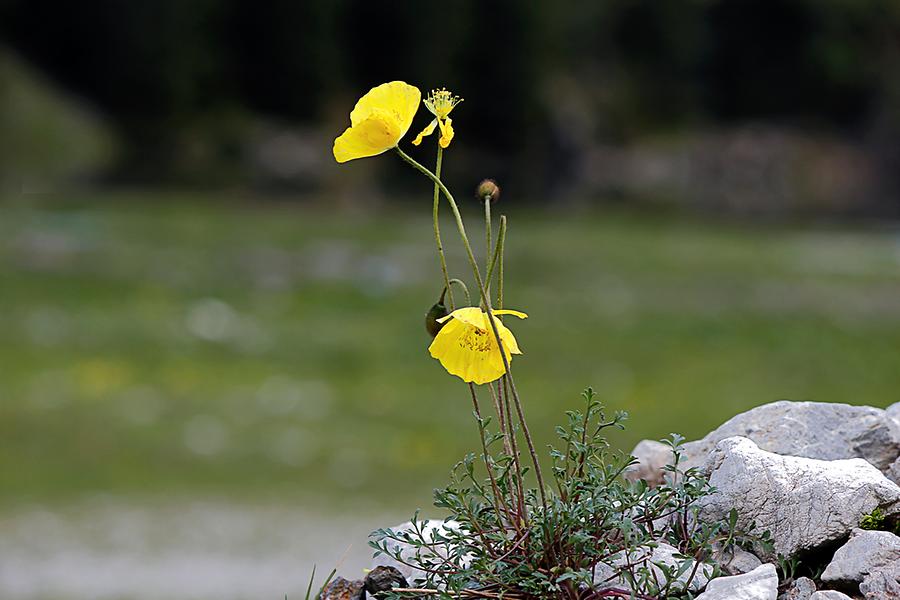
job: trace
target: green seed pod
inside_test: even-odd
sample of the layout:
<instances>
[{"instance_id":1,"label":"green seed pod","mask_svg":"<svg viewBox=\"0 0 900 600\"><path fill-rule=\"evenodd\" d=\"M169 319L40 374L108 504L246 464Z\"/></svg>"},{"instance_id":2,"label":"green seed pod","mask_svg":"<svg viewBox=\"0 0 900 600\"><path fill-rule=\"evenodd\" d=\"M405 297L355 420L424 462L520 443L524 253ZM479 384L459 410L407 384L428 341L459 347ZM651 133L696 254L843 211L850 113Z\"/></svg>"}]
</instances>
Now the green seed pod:
<instances>
[{"instance_id":1,"label":"green seed pod","mask_svg":"<svg viewBox=\"0 0 900 600\"><path fill-rule=\"evenodd\" d=\"M439 319L448 315L449 313L446 307L443 303L443 294L442 298L429 309L425 317L425 327L430 336L434 338L445 324L446 323L438 322Z\"/></svg>"}]
</instances>

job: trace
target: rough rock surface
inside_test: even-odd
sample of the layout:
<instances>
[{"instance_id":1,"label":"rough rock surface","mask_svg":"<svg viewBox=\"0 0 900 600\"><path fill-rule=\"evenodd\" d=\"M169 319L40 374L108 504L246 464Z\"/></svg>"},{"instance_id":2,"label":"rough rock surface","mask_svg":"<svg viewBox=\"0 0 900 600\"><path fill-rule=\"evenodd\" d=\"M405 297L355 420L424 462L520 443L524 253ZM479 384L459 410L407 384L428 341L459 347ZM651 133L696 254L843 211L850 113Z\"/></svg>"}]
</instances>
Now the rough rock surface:
<instances>
[{"instance_id":1,"label":"rough rock surface","mask_svg":"<svg viewBox=\"0 0 900 600\"><path fill-rule=\"evenodd\" d=\"M778 401L760 406L735 416L700 440L684 444L685 462L687 466L700 466L719 441L730 437L739 436L751 439L762 449L777 454L827 460L862 458L884 472L900 454L900 405L890 414L897 414L897 419L892 418L887 411L871 407L832 403Z\"/></svg>"},{"instance_id":2,"label":"rough rock surface","mask_svg":"<svg viewBox=\"0 0 900 600\"><path fill-rule=\"evenodd\" d=\"M362 580L351 581L340 577L335 577L321 592L320 600L360 600L364 594L364 584Z\"/></svg>"},{"instance_id":3,"label":"rough rock surface","mask_svg":"<svg viewBox=\"0 0 900 600\"><path fill-rule=\"evenodd\" d=\"M779 596L779 600L809 600L810 596L817 590L815 583L810 579L806 577L800 577L793 581L789 588L783 595Z\"/></svg>"},{"instance_id":4,"label":"rough rock surface","mask_svg":"<svg viewBox=\"0 0 900 600\"><path fill-rule=\"evenodd\" d=\"M889 466L885 473L886 476L892 481L900 486L900 457Z\"/></svg>"},{"instance_id":5,"label":"rough rock surface","mask_svg":"<svg viewBox=\"0 0 900 600\"><path fill-rule=\"evenodd\" d=\"M632 481L642 479L652 486L660 485L663 481L665 472L663 468L672 462L673 454L669 446L661 442L650 440L641 440L630 453L638 460L637 464L630 467L626 472L625 477Z\"/></svg>"},{"instance_id":6,"label":"rough rock surface","mask_svg":"<svg viewBox=\"0 0 900 600\"><path fill-rule=\"evenodd\" d=\"M880 507L889 516L900 511L900 487L886 479L877 469L862 459L825 461L791 456L782 456L762 450L748 438L734 437L721 441L710 455L704 468L710 472L710 483L718 490L700 501L701 519L708 521L724 520L733 508L738 509L738 527L770 532L774 543L774 554L768 555L761 549L757 553L761 558L770 559L779 554L792 557L799 551L815 548L847 536L863 516Z\"/></svg>"},{"instance_id":7,"label":"rough rock surface","mask_svg":"<svg viewBox=\"0 0 900 600\"><path fill-rule=\"evenodd\" d=\"M878 569L868 575L859 586L859 590L864 596L866 600L894 600L900 598L900 573L896 567L894 568L888 568Z\"/></svg>"},{"instance_id":8,"label":"rough rock surface","mask_svg":"<svg viewBox=\"0 0 900 600\"><path fill-rule=\"evenodd\" d=\"M364 580L364 586L367 592L373 595L388 591L395 587L408 587L408 583L401 573L396 568L387 566L379 566L369 571Z\"/></svg>"},{"instance_id":9,"label":"rough rock surface","mask_svg":"<svg viewBox=\"0 0 900 600\"><path fill-rule=\"evenodd\" d=\"M664 581L663 571L656 564L676 567L687 559L676 557L677 549L665 543L659 543L657 547L647 551L642 554L636 552L630 555L628 562L635 565L644 559L659 581ZM613 558L612 565L598 564L594 578L595 585L599 588L614 587L622 589L630 589L626 582L611 578L619 566L626 563L624 557L620 556ZM701 565L696 570L690 582L688 589L695 593L703 589L709 581L707 574L712 572L712 565ZM677 580L684 586L693 570L695 561L688 559L691 564L687 569Z\"/></svg>"},{"instance_id":10,"label":"rough rock surface","mask_svg":"<svg viewBox=\"0 0 900 600\"><path fill-rule=\"evenodd\" d=\"M706 591L696 597L696 600L776 600L777 596L778 580L774 564L764 564L751 572L746 574L714 579L709 582Z\"/></svg>"},{"instance_id":11,"label":"rough rock surface","mask_svg":"<svg viewBox=\"0 0 900 600\"><path fill-rule=\"evenodd\" d=\"M892 420L896 426L898 432L900 432L900 401L889 406L885 410L885 414L888 418Z\"/></svg>"},{"instance_id":12,"label":"rough rock surface","mask_svg":"<svg viewBox=\"0 0 900 600\"><path fill-rule=\"evenodd\" d=\"M373 569L380 566L394 567L412 586L417 579L424 579L426 575L424 571L409 566L400 562L389 556L382 553L375 557L372 564ZM426 540L432 540L435 532L455 531L460 527L456 521L427 520L422 523L423 534ZM388 549L394 552L400 549L400 556L407 562L416 557L416 549L408 544L394 540L388 540ZM412 525L408 522L389 528L397 534L407 531L412 531ZM441 549L437 547L436 552L441 553Z\"/></svg>"},{"instance_id":13,"label":"rough rock surface","mask_svg":"<svg viewBox=\"0 0 900 600\"><path fill-rule=\"evenodd\" d=\"M812 594L809 598L809 600L852 600L852 598L840 592L832 590L824 590L822 591L818 591Z\"/></svg>"},{"instance_id":14,"label":"rough rock surface","mask_svg":"<svg viewBox=\"0 0 900 600\"><path fill-rule=\"evenodd\" d=\"M878 569L897 565L896 569L900 572L900 538L890 532L882 531L868 531L860 529L854 529L849 540L835 552L832 560L822 574L822 580L828 582L860 582L870 573Z\"/></svg>"},{"instance_id":15,"label":"rough rock surface","mask_svg":"<svg viewBox=\"0 0 900 600\"><path fill-rule=\"evenodd\" d=\"M724 572L729 575L735 575L747 573L752 571L761 565L762 561L755 555L740 548L735 547L727 551L720 550L715 553L713 558L713 562L719 564Z\"/></svg>"}]
</instances>

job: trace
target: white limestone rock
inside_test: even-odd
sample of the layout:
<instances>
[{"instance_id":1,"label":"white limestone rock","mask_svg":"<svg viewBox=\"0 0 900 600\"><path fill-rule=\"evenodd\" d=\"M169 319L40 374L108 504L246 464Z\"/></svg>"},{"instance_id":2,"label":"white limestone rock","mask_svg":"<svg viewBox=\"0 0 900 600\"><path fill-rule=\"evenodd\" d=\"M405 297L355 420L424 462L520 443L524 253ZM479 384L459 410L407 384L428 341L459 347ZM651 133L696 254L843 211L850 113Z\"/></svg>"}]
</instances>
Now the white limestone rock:
<instances>
[{"instance_id":1,"label":"white limestone rock","mask_svg":"<svg viewBox=\"0 0 900 600\"><path fill-rule=\"evenodd\" d=\"M739 436L748 438L764 450L778 454L825 460L862 458L884 472L900 455L900 403L886 410L865 406L831 403L779 401L757 407L734 417L700 440L684 444L685 466L700 466L719 441L730 437Z\"/></svg>"},{"instance_id":2,"label":"white limestone rock","mask_svg":"<svg viewBox=\"0 0 900 600\"><path fill-rule=\"evenodd\" d=\"M838 591L830 590L824 590L822 591L818 591L812 594L809 598L809 600L852 600L852 598Z\"/></svg>"},{"instance_id":3,"label":"white limestone rock","mask_svg":"<svg viewBox=\"0 0 900 600\"><path fill-rule=\"evenodd\" d=\"M832 560L822 574L822 581L829 582L852 582L859 583L869 574L876 570L894 565L900 570L900 537L885 531L870 531L854 528L848 541L835 552Z\"/></svg>"},{"instance_id":4,"label":"white limestone rock","mask_svg":"<svg viewBox=\"0 0 900 600\"><path fill-rule=\"evenodd\" d=\"M641 440L630 453L637 459L637 464L630 466L624 476L631 481L642 479L652 486L657 486L663 482L665 473L664 467L672 462L673 456L671 448L662 442L650 440Z\"/></svg>"},{"instance_id":5,"label":"white limestone rock","mask_svg":"<svg viewBox=\"0 0 900 600\"><path fill-rule=\"evenodd\" d=\"M740 436L721 440L710 455L704 468L710 473L710 483L718 490L700 501L700 518L708 522L725 520L732 509L738 510L738 527L759 532L769 531L774 543L774 553L767 554L761 547L756 554L765 560L772 559L780 553L787 557L845 538L864 516L879 508L890 516L900 511L900 487L888 480L872 465L861 459L827 461L780 455L762 450L751 440Z\"/></svg>"},{"instance_id":6,"label":"white limestone rock","mask_svg":"<svg viewBox=\"0 0 900 600\"><path fill-rule=\"evenodd\" d=\"M424 580L426 575L424 571L410 566L382 553L373 558L372 569L379 566L387 566L397 568L411 585L415 585L416 580ZM424 539L429 542L434 541L436 532L439 535L451 531L458 531L460 526L456 521L426 520L421 523L422 530ZM409 562L416 557L416 548L405 542L393 540L388 540L388 549L394 552L400 549L400 556L404 561ZM390 528L395 533L410 532L415 531L409 521ZM441 548L440 544L431 555L438 554L447 557L451 549L447 547Z\"/></svg>"},{"instance_id":7,"label":"white limestone rock","mask_svg":"<svg viewBox=\"0 0 900 600\"><path fill-rule=\"evenodd\" d=\"M713 562L719 564L724 572L730 575L736 575L750 572L762 565L762 561L758 557L752 553L737 547L734 547L727 551L719 549L714 555Z\"/></svg>"},{"instance_id":8,"label":"white limestone rock","mask_svg":"<svg viewBox=\"0 0 900 600\"><path fill-rule=\"evenodd\" d=\"M713 569L712 565L702 564L694 568L696 562L688 557L679 558L677 549L665 543L659 543L654 549L647 548L630 554L627 561L621 554L613 557L609 564L598 564L594 576L594 583L597 589L616 588L630 590L630 586L620 578L613 578L617 568L627 563L640 566L642 562L652 570L657 580L661 582L666 581L663 571L658 565L677 568L686 561L689 563L685 570L677 579L680 586L676 585L671 588L675 591L683 590L685 585L688 585L688 590L695 593L701 590L706 586ZM687 583L693 571L693 578Z\"/></svg>"},{"instance_id":9,"label":"white limestone rock","mask_svg":"<svg viewBox=\"0 0 900 600\"><path fill-rule=\"evenodd\" d=\"M895 483L900 484L900 457L891 464L885 472L886 477Z\"/></svg>"},{"instance_id":10,"label":"white limestone rock","mask_svg":"<svg viewBox=\"0 0 900 600\"><path fill-rule=\"evenodd\" d=\"M778 591L778 580L774 564L764 564L749 573L734 576L717 578L710 581L705 591L695 598L697 600L776 600Z\"/></svg>"},{"instance_id":11,"label":"white limestone rock","mask_svg":"<svg viewBox=\"0 0 900 600\"><path fill-rule=\"evenodd\" d=\"M859 586L860 591L866 600L894 600L900 598L900 571L895 567L878 569L867 575Z\"/></svg>"},{"instance_id":12,"label":"white limestone rock","mask_svg":"<svg viewBox=\"0 0 900 600\"><path fill-rule=\"evenodd\" d=\"M885 410L885 414L893 423L895 427L895 437L899 437L897 436L900 435L900 401L889 406Z\"/></svg>"},{"instance_id":13,"label":"white limestone rock","mask_svg":"<svg viewBox=\"0 0 900 600\"><path fill-rule=\"evenodd\" d=\"M791 585L783 595L779 596L779 600L809 600L811 595L816 592L816 585L812 580L806 577L799 577L791 583Z\"/></svg>"}]
</instances>

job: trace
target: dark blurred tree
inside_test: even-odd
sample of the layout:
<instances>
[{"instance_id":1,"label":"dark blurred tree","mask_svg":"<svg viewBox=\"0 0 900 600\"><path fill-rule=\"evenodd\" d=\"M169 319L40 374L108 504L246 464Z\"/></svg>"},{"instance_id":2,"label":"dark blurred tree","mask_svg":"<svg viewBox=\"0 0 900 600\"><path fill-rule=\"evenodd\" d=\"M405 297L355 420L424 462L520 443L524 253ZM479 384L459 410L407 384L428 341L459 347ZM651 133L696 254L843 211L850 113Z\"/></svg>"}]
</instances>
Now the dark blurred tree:
<instances>
[{"instance_id":1,"label":"dark blurred tree","mask_svg":"<svg viewBox=\"0 0 900 600\"><path fill-rule=\"evenodd\" d=\"M199 165L234 160L255 114L297 123L314 123L346 112L346 104L374 84L403 77L424 89L445 85L468 98L460 113L457 170L477 165L480 175L504 176L504 168L521 175L510 184L533 188L558 177L588 140L622 141L692 125L762 119L813 125L856 137L892 138L899 113L896 72L900 19L898 0L618 0L567 2L449 0L443 3L406 3L361 1L243 0L97 0L77 4L47 0L0 0L0 37L72 91L91 100L111 117L127 151L117 170L122 177L155 180L194 172Z\"/></svg>"}]
</instances>

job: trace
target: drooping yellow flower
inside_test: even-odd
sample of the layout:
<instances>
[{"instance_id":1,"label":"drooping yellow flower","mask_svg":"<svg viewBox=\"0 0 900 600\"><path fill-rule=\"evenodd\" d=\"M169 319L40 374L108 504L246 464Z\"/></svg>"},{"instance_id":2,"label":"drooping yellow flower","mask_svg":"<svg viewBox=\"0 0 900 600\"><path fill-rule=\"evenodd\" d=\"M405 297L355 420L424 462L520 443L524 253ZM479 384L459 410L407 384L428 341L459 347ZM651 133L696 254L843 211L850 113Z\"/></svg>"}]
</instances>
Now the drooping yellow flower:
<instances>
[{"instance_id":1,"label":"drooping yellow flower","mask_svg":"<svg viewBox=\"0 0 900 600\"><path fill-rule=\"evenodd\" d=\"M489 322L487 314L477 307L468 307L455 310L449 315L437 320L441 322L446 322L429 347L429 353L440 362L449 373L457 376L467 382L478 384L488 383L501 377L505 372L502 355ZM494 319L507 360L512 360L512 355L521 353L513 333L498 319ZM494 310L493 315L513 315L519 318L528 318L525 313L512 310Z\"/></svg>"},{"instance_id":2,"label":"drooping yellow flower","mask_svg":"<svg viewBox=\"0 0 900 600\"><path fill-rule=\"evenodd\" d=\"M436 126L440 128L441 135L438 142L443 149L448 147L454 135L454 131L452 127L452 121L448 115L462 99L453 95L447 90L443 88L439 90L432 90L428 97L423 101L426 107L436 118L413 140L412 145L419 145L424 137L432 134Z\"/></svg>"},{"instance_id":3,"label":"drooping yellow flower","mask_svg":"<svg viewBox=\"0 0 900 600\"><path fill-rule=\"evenodd\" d=\"M400 140L409 130L421 99L420 89L401 81L393 81L373 88L358 101L350 115L351 125L344 133L335 140L333 148L334 158L340 163L359 158L374 156L396 147Z\"/></svg>"}]
</instances>

